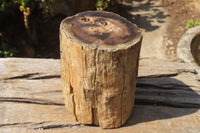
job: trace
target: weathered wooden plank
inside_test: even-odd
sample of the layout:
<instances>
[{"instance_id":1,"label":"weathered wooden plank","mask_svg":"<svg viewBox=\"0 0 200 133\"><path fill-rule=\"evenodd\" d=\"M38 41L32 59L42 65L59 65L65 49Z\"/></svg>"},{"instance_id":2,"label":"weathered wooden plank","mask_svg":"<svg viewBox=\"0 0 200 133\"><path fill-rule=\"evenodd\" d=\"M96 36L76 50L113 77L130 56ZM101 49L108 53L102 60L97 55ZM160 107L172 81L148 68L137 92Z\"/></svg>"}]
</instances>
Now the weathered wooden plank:
<instances>
[{"instance_id":1,"label":"weathered wooden plank","mask_svg":"<svg viewBox=\"0 0 200 133\"><path fill-rule=\"evenodd\" d=\"M12 101L13 98L13 101L21 102L25 101L23 102L31 103L48 105L63 105L63 102L61 88L61 83L60 78L55 78L53 79L33 80L29 80L17 79L0 81L0 101Z\"/></svg>"},{"instance_id":2,"label":"weathered wooden plank","mask_svg":"<svg viewBox=\"0 0 200 133\"><path fill-rule=\"evenodd\" d=\"M0 59L0 132L61 132L83 132L87 133L92 132L133 132L131 131L140 132L200 132L200 125L199 127L200 120L200 79L193 68L187 64L160 60L144 59L140 60L139 75L136 92L136 105L129 120L122 128L107 130L103 130L98 127L82 125L76 122L73 118L67 111L64 106L61 89L60 70L60 61L51 59L30 59L9 58L5 59Z\"/></svg>"},{"instance_id":3,"label":"weathered wooden plank","mask_svg":"<svg viewBox=\"0 0 200 133\"><path fill-rule=\"evenodd\" d=\"M193 78L193 74L187 73L172 78L168 77L156 78L142 78L138 79L136 94L136 102L141 101L148 101L149 103L166 104L175 104L172 106L183 104L182 106L188 107L189 106L200 107L200 97L199 99L200 92L199 88L200 84L198 80L193 80L190 85L184 84L184 76L186 81ZM36 80L19 80L14 79L10 80L0 81L0 87L1 85L0 94L0 101L21 102L40 104L49 105L63 105L63 102L61 90L61 82L59 78L52 78L54 79Z\"/></svg>"},{"instance_id":4,"label":"weathered wooden plank","mask_svg":"<svg viewBox=\"0 0 200 133\"><path fill-rule=\"evenodd\" d=\"M197 133L200 131L199 120L200 122L199 117L200 111L196 109L192 109L174 108L170 107L150 106L136 105L134 108L132 115L128 121L123 127L116 129L102 130L101 128L93 126L82 125L78 124L67 124L67 122L60 123L58 122L53 123L48 121L34 122L33 121L16 123L1 124L0 131L1 132L5 133L9 132L16 133L23 132L28 133L26 132L34 133L32 132L43 133L72 133L70 132L90 133L94 132L101 133L103 132L108 133L116 132L117 133L125 133L123 132L132 133L142 132L143 133L150 132L154 133L155 132L161 132L165 133L176 132L186 133L190 132Z\"/></svg>"},{"instance_id":5,"label":"weathered wooden plank","mask_svg":"<svg viewBox=\"0 0 200 133\"><path fill-rule=\"evenodd\" d=\"M138 79L137 85L136 96L136 102L143 103L149 104L153 104L169 106L187 108L200 108L200 83L198 80L198 76L191 73L181 73L183 74L179 74L176 76L169 77L149 78L142 78Z\"/></svg>"},{"instance_id":6,"label":"weathered wooden plank","mask_svg":"<svg viewBox=\"0 0 200 133\"><path fill-rule=\"evenodd\" d=\"M2 76L0 84L3 88L1 89L0 98L3 100L1 97L6 95L7 96L15 98L17 101L17 97L22 98L26 98L27 101L31 95L34 100L39 102L40 99L50 101L52 102L48 104L60 104L63 100L58 98L62 96L61 91L60 71L59 66L59 60L55 60L33 59L2 59L6 62L1 62L1 67L3 63L3 65L8 66L13 66L12 71L16 72L13 77L13 73L6 74L1 71L6 79ZM200 85L199 81L197 76L192 73L196 70L186 64L182 63L178 63L168 62L160 60L151 60L155 63L150 63L149 59L143 59L140 64L139 74L138 85L137 83L138 88L136 92L139 100L144 98L139 98L140 94L146 97L150 96L148 100L154 99L156 101L164 100L168 103L168 99L162 99L163 92L165 97L173 97L177 93L182 100L178 99L178 95L170 100L175 100L180 102L191 103L192 100L194 103L199 102L199 99L195 100L195 95L187 100L186 101L185 95L190 95L190 93L194 93L194 91L191 91L191 87L194 90L198 90ZM57 95L58 99L54 98L55 95ZM159 67L154 67L156 63ZM26 69L27 66L31 69ZM160 78L151 78L152 77L158 77ZM153 72L149 71L151 68ZM22 62L25 62L23 66ZM35 64L41 64L39 65L33 65ZM55 65L49 65L53 63ZM168 66L164 65L162 64L167 64ZM19 67L20 65L25 67ZM47 74L49 76L43 76ZM159 95L156 98L155 95ZM48 69L43 69L46 67ZM146 63L147 65L143 65ZM182 72L183 74L179 74ZM170 74L168 73L173 72ZM149 78L142 78L147 77ZM172 65L175 64L175 66ZM159 68L159 70L156 69ZM145 92L145 94L142 93Z\"/></svg>"},{"instance_id":7,"label":"weathered wooden plank","mask_svg":"<svg viewBox=\"0 0 200 133\"><path fill-rule=\"evenodd\" d=\"M20 58L4 58L0 59L0 69L1 67L0 75L0 79L10 79L8 78L14 79L12 78L21 79L42 78L42 79L54 77L59 77L60 75L60 60L56 59L40 59ZM195 73L196 71L193 67L188 64L184 63L174 62L165 60L153 59L141 59L139 65L139 71L138 76L141 77L149 77L170 76L174 76L180 73L184 72L188 72Z\"/></svg>"},{"instance_id":8,"label":"weathered wooden plank","mask_svg":"<svg viewBox=\"0 0 200 133\"><path fill-rule=\"evenodd\" d=\"M138 76L141 77L154 77L171 76L175 76L181 73L188 73L186 72L193 73L197 73L193 66L190 65L185 63L169 61L169 60L150 59L149 59L141 59L139 65L139 72Z\"/></svg>"},{"instance_id":9,"label":"weathered wooden plank","mask_svg":"<svg viewBox=\"0 0 200 133\"><path fill-rule=\"evenodd\" d=\"M43 79L47 79L50 77L51 78L60 76L60 60L48 59L36 59L18 58L3 58L1 59L0 60L0 69L1 67L0 74L0 80L3 79L11 78L12 79L28 79L35 78L39 77Z\"/></svg>"}]
</instances>

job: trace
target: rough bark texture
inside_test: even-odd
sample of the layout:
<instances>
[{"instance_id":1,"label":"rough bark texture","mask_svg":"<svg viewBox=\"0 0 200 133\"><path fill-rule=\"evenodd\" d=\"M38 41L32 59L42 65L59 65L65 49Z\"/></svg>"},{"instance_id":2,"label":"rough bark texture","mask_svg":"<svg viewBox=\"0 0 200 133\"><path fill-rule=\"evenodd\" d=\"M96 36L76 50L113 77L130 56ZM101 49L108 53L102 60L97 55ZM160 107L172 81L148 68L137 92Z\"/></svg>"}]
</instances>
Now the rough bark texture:
<instances>
[{"instance_id":1,"label":"rough bark texture","mask_svg":"<svg viewBox=\"0 0 200 133\"><path fill-rule=\"evenodd\" d=\"M135 132L144 133L148 132L152 133L156 132L163 133L190 133L188 132L199 133L200 129L199 123L200 121L200 79L193 67L188 64L163 60L151 59L141 59L139 69L136 92L136 102L131 116L123 127L116 129L108 129L104 130L98 127L92 126L82 125L75 120L72 116L65 108L62 96L60 72L60 60L46 59L35 59L13 58L0 59L0 60L0 133L83 133L100 133L104 132L109 133L131 133Z\"/></svg>"},{"instance_id":2,"label":"rough bark texture","mask_svg":"<svg viewBox=\"0 0 200 133\"><path fill-rule=\"evenodd\" d=\"M119 127L124 124L131 114L134 103L136 80L138 69L138 62L142 37L138 28L123 18L115 14L106 12L86 12L66 19L62 22L60 31L61 57L63 92L67 109L71 112L80 123L87 124L92 124L99 125L103 128L112 128Z\"/></svg>"}]
</instances>

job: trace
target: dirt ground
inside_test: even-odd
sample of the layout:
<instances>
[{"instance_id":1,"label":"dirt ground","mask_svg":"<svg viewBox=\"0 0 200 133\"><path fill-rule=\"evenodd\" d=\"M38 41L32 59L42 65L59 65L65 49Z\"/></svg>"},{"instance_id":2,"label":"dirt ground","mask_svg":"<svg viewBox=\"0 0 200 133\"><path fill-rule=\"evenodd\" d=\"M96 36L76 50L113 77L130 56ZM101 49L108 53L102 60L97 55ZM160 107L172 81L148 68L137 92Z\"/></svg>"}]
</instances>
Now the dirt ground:
<instances>
[{"instance_id":1,"label":"dirt ground","mask_svg":"<svg viewBox=\"0 0 200 133\"><path fill-rule=\"evenodd\" d=\"M166 54L171 57L176 56L176 52L177 44L180 38L185 32L187 29L187 21L190 20L197 21L195 20L200 20L200 0L162 0L164 9L169 13L169 23L167 27L167 32L165 37L164 38L169 42L166 46Z\"/></svg>"},{"instance_id":2,"label":"dirt ground","mask_svg":"<svg viewBox=\"0 0 200 133\"><path fill-rule=\"evenodd\" d=\"M121 11L127 10L126 11L123 16L124 16L141 28L143 33L143 41L141 51L141 57L144 58L150 58L148 57L167 59L176 57L176 52L177 44L182 35L184 34L187 29L187 20L200 20L199 15L200 17L200 0L128 0L123 3L123 8Z\"/></svg>"}]
</instances>

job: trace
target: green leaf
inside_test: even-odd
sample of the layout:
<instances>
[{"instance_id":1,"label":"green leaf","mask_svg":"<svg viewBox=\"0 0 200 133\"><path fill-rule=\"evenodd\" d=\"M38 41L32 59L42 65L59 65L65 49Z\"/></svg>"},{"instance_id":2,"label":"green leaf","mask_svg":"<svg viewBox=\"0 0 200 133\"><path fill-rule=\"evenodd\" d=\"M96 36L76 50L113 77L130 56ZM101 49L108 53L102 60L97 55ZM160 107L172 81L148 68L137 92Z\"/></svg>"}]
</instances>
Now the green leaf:
<instances>
[{"instance_id":1,"label":"green leaf","mask_svg":"<svg viewBox=\"0 0 200 133\"><path fill-rule=\"evenodd\" d=\"M13 55L13 53L9 53L11 54L8 56L12 57Z\"/></svg>"},{"instance_id":2,"label":"green leaf","mask_svg":"<svg viewBox=\"0 0 200 133\"><path fill-rule=\"evenodd\" d=\"M96 7L102 7L102 2L97 1L99 2L96 3Z\"/></svg>"},{"instance_id":3,"label":"green leaf","mask_svg":"<svg viewBox=\"0 0 200 133\"><path fill-rule=\"evenodd\" d=\"M194 22L192 20L188 20L187 22L188 24L192 24Z\"/></svg>"},{"instance_id":4,"label":"green leaf","mask_svg":"<svg viewBox=\"0 0 200 133\"><path fill-rule=\"evenodd\" d=\"M108 7L108 3L107 1L104 5L104 9L106 9Z\"/></svg>"},{"instance_id":5,"label":"green leaf","mask_svg":"<svg viewBox=\"0 0 200 133\"><path fill-rule=\"evenodd\" d=\"M8 55L9 53L9 51L4 51L4 55Z\"/></svg>"}]
</instances>

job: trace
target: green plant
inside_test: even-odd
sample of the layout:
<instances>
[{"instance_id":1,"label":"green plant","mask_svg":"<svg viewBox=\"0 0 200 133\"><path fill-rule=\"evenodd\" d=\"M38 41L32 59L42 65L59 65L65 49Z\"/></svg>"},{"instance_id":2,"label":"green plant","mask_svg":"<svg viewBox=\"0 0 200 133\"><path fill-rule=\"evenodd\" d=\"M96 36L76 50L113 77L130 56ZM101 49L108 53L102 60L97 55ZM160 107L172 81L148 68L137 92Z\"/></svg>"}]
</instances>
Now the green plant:
<instances>
[{"instance_id":1,"label":"green plant","mask_svg":"<svg viewBox=\"0 0 200 133\"><path fill-rule=\"evenodd\" d=\"M188 21L187 22L187 28L189 29L196 26L200 25L200 21L196 20L197 21L190 20Z\"/></svg>"},{"instance_id":2,"label":"green plant","mask_svg":"<svg viewBox=\"0 0 200 133\"><path fill-rule=\"evenodd\" d=\"M8 8L9 8L14 5L20 6L19 7L20 11L25 12L28 14L32 13L30 12L33 11L38 7L36 7L37 3L40 7L41 8L42 8L44 14L46 14L52 11L52 8L50 8L50 4L55 0L0 0L0 11L4 11Z\"/></svg>"},{"instance_id":3,"label":"green plant","mask_svg":"<svg viewBox=\"0 0 200 133\"><path fill-rule=\"evenodd\" d=\"M5 39L4 34L0 33L0 57L11 57L16 53L16 49L12 47L10 47L6 40L8 39Z\"/></svg>"},{"instance_id":4,"label":"green plant","mask_svg":"<svg viewBox=\"0 0 200 133\"><path fill-rule=\"evenodd\" d=\"M10 57L14 56L15 52L16 54L16 49L14 48L10 48L8 44L6 43L2 43L1 46L2 44L1 48L2 47L0 50L0 57Z\"/></svg>"},{"instance_id":5,"label":"green plant","mask_svg":"<svg viewBox=\"0 0 200 133\"><path fill-rule=\"evenodd\" d=\"M111 0L98 0L96 4L96 9L99 10L103 10L107 8L110 1Z\"/></svg>"},{"instance_id":6,"label":"green plant","mask_svg":"<svg viewBox=\"0 0 200 133\"><path fill-rule=\"evenodd\" d=\"M54 0L0 0L0 11L4 12L6 9L10 9L10 7L17 6L18 6L20 11L23 13L24 21L24 25L27 32L28 38L33 44L37 44L37 36L36 29L37 21L41 20L41 14L43 14L43 16L46 16L52 13L52 9L50 6L53 1Z\"/></svg>"}]
</instances>

